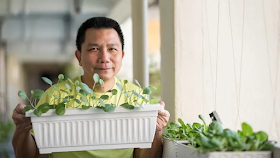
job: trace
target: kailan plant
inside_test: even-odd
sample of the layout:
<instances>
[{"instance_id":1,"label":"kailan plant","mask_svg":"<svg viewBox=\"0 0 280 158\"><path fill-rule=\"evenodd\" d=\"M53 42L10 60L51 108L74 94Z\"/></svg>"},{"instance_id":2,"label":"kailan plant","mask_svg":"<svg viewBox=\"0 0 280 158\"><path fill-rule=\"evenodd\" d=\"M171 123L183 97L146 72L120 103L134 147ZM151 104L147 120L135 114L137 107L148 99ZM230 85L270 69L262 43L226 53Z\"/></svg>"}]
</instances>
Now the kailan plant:
<instances>
[{"instance_id":1,"label":"kailan plant","mask_svg":"<svg viewBox=\"0 0 280 158\"><path fill-rule=\"evenodd\" d=\"M129 81L125 80L123 85L116 83L118 89L113 89L108 91L110 95L105 94L100 96L101 97L96 97L94 89L101 87L105 83L96 73L92 76L95 82L92 88L90 88L84 83L79 82L78 80L74 81L68 78L65 78L63 74L58 75L58 83L62 83L65 84L66 89L60 89L49 79L45 77L42 77L43 81L50 85L53 91L53 93L46 92L49 98L54 98L48 103L43 103L42 105L36 106L37 101L41 99L45 93L42 89L31 90L31 98L27 97L26 93L22 90L18 92L18 96L23 99L27 100L29 104L24 108L24 113L30 110L34 110L34 114L37 116L41 116L44 113L48 112L49 109L55 109L56 115L64 115L66 108L77 108L88 109L92 107L103 109L106 112L113 112L117 106L121 106L128 109L134 109L135 106L139 106L148 104L153 103L153 99L149 97L152 93L151 88L155 88L152 86L142 88L138 81L134 79L136 85L140 87L138 91L133 90L129 91L125 88ZM117 93L121 93L116 105L110 103L110 101ZM125 96L125 103L119 105L119 101L122 96ZM72 84L72 87L76 88L71 90L71 86L68 84ZM73 106L75 103L79 105L78 107Z\"/></svg>"},{"instance_id":2,"label":"kailan plant","mask_svg":"<svg viewBox=\"0 0 280 158\"><path fill-rule=\"evenodd\" d=\"M238 132L228 129L223 129L222 125L219 121L214 121L208 126L201 115L198 117L202 120L203 124L196 123L190 124L185 124L182 119L178 119L179 125L173 122L169 123L166 128L166 133L164 133L162 137L177 141L182 140L186 140L188 141L187 145L191 146L198 149L200 151L204 152L227 151L271 151L275 143L268 140L268 134L262 131L254 132L252 128L249 124L245 123L241 125L242 129L237 131Z\"/></svg>"}]
</instances>

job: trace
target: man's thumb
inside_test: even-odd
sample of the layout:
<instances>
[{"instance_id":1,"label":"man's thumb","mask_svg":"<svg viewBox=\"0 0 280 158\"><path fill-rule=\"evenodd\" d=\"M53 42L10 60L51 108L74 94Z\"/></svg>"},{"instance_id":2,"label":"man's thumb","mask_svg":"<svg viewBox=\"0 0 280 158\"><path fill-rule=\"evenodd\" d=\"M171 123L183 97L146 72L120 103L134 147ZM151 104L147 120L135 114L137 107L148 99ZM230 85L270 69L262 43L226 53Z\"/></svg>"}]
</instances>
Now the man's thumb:
<instances>
[{"instance_id":1,"label":"man's thumb","mask_svg":"<svg viewBox=\"0 0 280 158\"><path fill-rule=\"evenodd\" d=\"M25 104L19 103L16 107L16 111L19 113L23 114L23 109L27 106Z\"/></svg>"}]
</instances>

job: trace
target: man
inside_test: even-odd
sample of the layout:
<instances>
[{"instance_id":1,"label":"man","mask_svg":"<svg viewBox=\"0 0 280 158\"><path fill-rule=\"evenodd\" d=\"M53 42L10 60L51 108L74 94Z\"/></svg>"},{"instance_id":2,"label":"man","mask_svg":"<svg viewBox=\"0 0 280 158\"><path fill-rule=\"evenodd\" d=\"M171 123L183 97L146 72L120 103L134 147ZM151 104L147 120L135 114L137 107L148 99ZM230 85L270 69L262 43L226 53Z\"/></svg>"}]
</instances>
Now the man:
<instances>
[{"instance_id":1,"label":"man","mask_svg":"<svg viewBox=\"0 0 280 158\"><path fill-rule=\"evenodd\" d=\"M113 88L116 82L121 82L121 80L116 79L116 75L119 71L121 67L124 54L123 47L124 49L124 38L120 27L118 23L111 19L103 17L96 17L87 20L79 28L76 40L77 49L75 55L81 67L83 68L84 74L77 79L91 87L94 85L93 74L96 73L104 80L104 86L94 91L97 93L104 93ZM73 158L101 157L108 158L132 158L133 156L137 158L160 158L162 155L162 143L161 138L163 129L167 124L170 115L168 111L164 110L160 110L157 120L157 129L151 149L126 149L106 150L84 151L73 152L55 153L49 155L54 158L62 157ZM39 154L38 148L35 143L34 139L30 133L32 126L29 118L27 118L23 115L22 110L26 106L22 104L18 104L13 113L13 119L16 126L16 130L12 142L16 156L19 158L37 158ZM39 106L41 102L48 101L45 97L38 103ZM159 103L164 106L163 102ZM132 83L131 86L133 88Z\"/></svg>"}]
</instances>

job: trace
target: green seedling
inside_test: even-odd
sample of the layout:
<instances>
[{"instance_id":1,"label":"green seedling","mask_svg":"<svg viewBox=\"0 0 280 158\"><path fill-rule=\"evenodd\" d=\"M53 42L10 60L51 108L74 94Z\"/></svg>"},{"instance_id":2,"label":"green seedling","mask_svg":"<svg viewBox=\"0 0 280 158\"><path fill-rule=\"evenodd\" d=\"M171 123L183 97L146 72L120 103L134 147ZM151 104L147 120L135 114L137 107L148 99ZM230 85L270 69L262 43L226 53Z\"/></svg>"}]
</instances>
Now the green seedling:
<instances>
[{"instance_id":1,"label":"green seedling","mask_svg":"<svg viewBox=\"0 0 280 158\"><path fill-rule=\"evenodd\" d=\"M152 86L141 88L136 91L131 91L127 90L127 84L129 84L127 80L124 80L124 84L116 83L118 89L113 89L104 94L97 98L93 90L96 90L104 85L104 81L103 81L96 72L93 76L94 84L92 88L90 88L84 83L82 83L77 80L73 81L62 74L58 74L58 83L54 84L49 78L43 77L42 76L42 80L46 83L51 86L51 91L46 93L42 90L38 89L31 91L31 96L29 99L24 91L19 91L18 95L20 98L28 100L29 104L24 109L24 113L30 110L34 110L34 114L37 116L40 116L45 113L50 109L54 109L57 115L64 115L66 108L80 108L86 110L92 107L102 109L106 112L114 112L115 109L119 104L121 97L125 96L125 102L120 105L121 106L127 109L134 109L136 105L140 106L150 103L150 96L152 92L150 88ZM48 103L44 103L41 105L35 105L42 97L46 97L51 101ZM113 97L119 97L116 105L110 103ZM57 84L64 84L65 89L58 89ZM136 79L135 82L138 87L142 87Z\"/></svg>"}]
</instances>

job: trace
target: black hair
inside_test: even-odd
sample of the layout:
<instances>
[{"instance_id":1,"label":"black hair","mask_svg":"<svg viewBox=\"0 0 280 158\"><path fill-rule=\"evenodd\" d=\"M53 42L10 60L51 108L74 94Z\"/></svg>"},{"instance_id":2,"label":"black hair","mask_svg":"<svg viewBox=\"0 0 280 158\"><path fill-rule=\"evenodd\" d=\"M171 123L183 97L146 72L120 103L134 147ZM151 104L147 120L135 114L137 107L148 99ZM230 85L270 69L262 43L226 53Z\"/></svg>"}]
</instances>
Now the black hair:
<instances>
[{"instance_id":1,"label":"black hair","mask_svg":"<svg viewBox=\"0 0 280 158\"><path fill-rule=\"evenodd\" d=\"M81 51L81 47L82 43L85 41L85 34L86 30L91 28L98 29L113 29L117 32L121 42L122 46L122 51L124 48L124 39L122 31L119 25L115 20L105 17L94 17L87 20L79 27L76 39L76 44L77 50Z\"/></svg>"}]
</instances>

